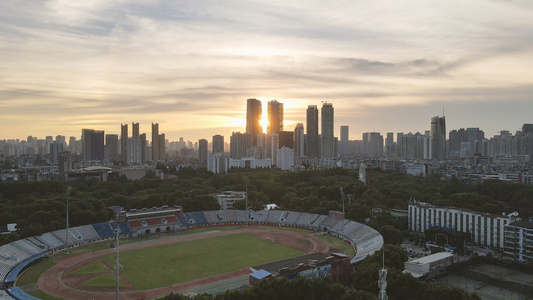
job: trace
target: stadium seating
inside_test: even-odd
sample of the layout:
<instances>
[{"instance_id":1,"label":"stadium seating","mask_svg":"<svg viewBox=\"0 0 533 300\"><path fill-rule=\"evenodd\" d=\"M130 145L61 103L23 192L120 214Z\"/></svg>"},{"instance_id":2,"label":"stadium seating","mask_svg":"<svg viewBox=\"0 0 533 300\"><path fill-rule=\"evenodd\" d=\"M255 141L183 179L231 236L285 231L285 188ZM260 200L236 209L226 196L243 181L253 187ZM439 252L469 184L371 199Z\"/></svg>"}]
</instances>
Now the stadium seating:
<instances>
[{"instance_id":1,"label":"stadium seating","mask_svg":"<svg viewBox=\"0 0 533 300\"><path fill-rule=\"evenodd\" d=\"M39 300L39 298L34 297L26 293L21 289L19 287L15 287L7 290L7 292L13 299L24 300Z\"/></svg>"},{"instance_id":2,"label":"stadium seating","mask_svg":"<svg viewBox=\"0 0 533 300\"><path fill-rule=\"evenodd\" d=\"M134 221L130 221L128 222L131 228L136 228L143 227L143 224L142 226L141 221L136 220Z\"/></svg>"},{"instance_id":3,"label":"stadium seating","mask_svg":"<svg viewBox=\"0 0 533 300\"><path fill-rule=\"evenodd\" d=\"M295 225L297 221L301 214L300 212L287 212L284 223L290 225Z\"/></svg>"},{"instance_id":4,"label":"stadium seating","mask_svg":"<svg viewBox=\"0 0 533 300\"><path fill-rule=\"evenodd\" d=\"M15 299L8 295L9 294L5 291L0 290L0 300L10 300Z\"/></svg>"},{"instance_id":5,"label":"stadium seating","mask_svg":"<svg viewBox=\"0 0 533 300\"><path fill-rule=\"evenodd\" d=\"M210 223L219 223L220 221L216 211L205 211L204 214L209 224Z\"/></svg>"},{"instance_id":6,"label":"stadium seating","mask_svg":"<svg viewBox=\"0 0 533 300\"><path fill-rule=\"evenodd\" d=\"M340 220L332 217L327 217L324 221L320 223L321 228L322 227L325 227L329 229L332 228L340 222Z\"/></svg>"},{"instance_id":7,"label":"stadium seating","mask_svg":"<svg viewBox=\"0 0 533 300\"><path fill-rule=\"evenodd\" d=\"M280 218L282 211L275 210L271 210L268 216L267 223L278 223L280 222Z\"/></svg>"},{"instance_id":8,"label":"stadium seating","mask_svg":"<svg viewBox=\"0 0 533 300\"><path fill-rule=\"evenodd\" d=\"M209 223L206 218L203 212L193 212L189 214L194 220L196 224L207 224Z\"/></svg>"}]
</instances>

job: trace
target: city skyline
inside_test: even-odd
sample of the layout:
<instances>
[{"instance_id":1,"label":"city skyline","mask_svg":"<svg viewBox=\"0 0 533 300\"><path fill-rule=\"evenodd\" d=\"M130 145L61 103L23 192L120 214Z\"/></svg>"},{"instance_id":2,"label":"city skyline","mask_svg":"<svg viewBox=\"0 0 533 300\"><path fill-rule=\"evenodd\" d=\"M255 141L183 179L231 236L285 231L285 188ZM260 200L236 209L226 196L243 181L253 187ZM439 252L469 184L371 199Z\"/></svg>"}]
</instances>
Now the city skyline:
<instances>
[{"instance_id":1,"label":"city skyline","mask_svg":"<svg viewBox=\"0 0 533 300\"><path fill-rule=\"evenodd\" d=\"M284 105L284 130L293 131L297 123L306 123L305 107L327 101L335 105L335 124L350 126L350 139L360 139L364 132L423 132L429 129L428 118L444 114L448 129L479 127L490 137L502 130L516 131L525 123L531 123L531 101L533 97L533 41L530 37L533 25L529 20L533 6L527 2L486 0L417 3L412 1L340 2L333 4L297 1L271 2L184 3L108 2L74 3L62 1L43 1L28 3L7 0L0 3L0 50L0 139L23 139L28 136L66 135L80 137L81 129L89 128L120 135L119 124L141 123L140 132L150 133L149 123L156 122L169 140L197 140L219 134L229 137L232 131L245 132L246 120L245 99L258 98L266 109L267 101L275 99ZM334 126L334 136L340 137L340 126Z\"/></svg>"}]
</instances>

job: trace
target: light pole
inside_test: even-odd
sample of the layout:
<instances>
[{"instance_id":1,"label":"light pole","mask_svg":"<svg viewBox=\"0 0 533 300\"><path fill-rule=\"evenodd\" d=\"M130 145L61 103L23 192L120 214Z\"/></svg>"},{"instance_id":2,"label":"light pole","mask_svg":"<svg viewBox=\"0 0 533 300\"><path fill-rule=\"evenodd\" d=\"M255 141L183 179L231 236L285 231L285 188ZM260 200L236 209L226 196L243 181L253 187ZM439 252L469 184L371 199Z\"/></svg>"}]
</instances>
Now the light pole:
<instances>
[{"instance_id":1,"label":"light pole","mask_svg":"<svg viewBox=\"0 0 533 300\"><path fill-rule=\"evenodd\" d=\"M66 234L65 232L66 238L66 254L69 254L68 246L69 226L69 197L71 193L72 189L70 186L66 188L68 189L67 190L66 195L67 193L66 202Z\"/></svg>"},{"instance_id":2,"label":"light pole","mask_svg":"<svg viewBox=\"0 0 533 300\"><path fill-rule=\"evenodd\" d=\"M119 227L118 218L118 214L117 212L116 235L116 299L119 300L119 276Z\"/></svg>"},{"instance_id":3,"label":"light pole","mask_svg":"<svg viewBox=\"0 0 533 300\"><path fill-rule=\"evenodd\" d=\"M344 243L345 245L344 238L344 230L345 222L344 224L345 218L345 197L343 197L343 214L342 223L343 221L341 234L342 236L342 254L344 254L345 253L344 248Z\"/></svg>"}]
</instances>

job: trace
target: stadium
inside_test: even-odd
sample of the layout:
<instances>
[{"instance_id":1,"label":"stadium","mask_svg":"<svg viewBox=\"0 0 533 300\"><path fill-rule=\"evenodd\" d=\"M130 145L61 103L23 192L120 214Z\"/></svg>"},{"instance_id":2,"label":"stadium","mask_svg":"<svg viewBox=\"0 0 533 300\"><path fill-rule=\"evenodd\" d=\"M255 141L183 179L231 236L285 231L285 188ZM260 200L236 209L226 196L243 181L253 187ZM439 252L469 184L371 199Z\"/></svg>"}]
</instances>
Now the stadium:
<instances>
[{"instance_id":1,"label":"stadium","mask_svg":"<svg viewBox=\"0 0 533 300\"><path fill-rule=\"evenodd\" d=\"M57 256L57 264L45 271L38 279L39 288L53 297L65 299L116 299L114 262L116 249L109 247L118 232L120 239L120 298L125 299L147 299L159 297L174 292L214 291L218 288L237 288L261 277L253 277L254 266L264 266L274 262L309 261L318 269L316 255L323 254L324 264L332 259L331 248L313 233L319 232L344 239L354 254L347 259L352 266L383 247L383 238L377 231L363 224L341 218L332 211L329 216L299 212L275 210L247 211L235 210L222 210L184 213L180 206L164 207L126 211L118 218L120 222L106 222L59 230L19 240L0 247L0 299L38 299L28 294L17 286L17 280L24 270L36 262L51 256ZM314 269L305 268L304 263L298 263L293 270L305 270L309 275ZM104 245L95 250L76 253L76 250L87 249L89 245ZM71 254L59 257L66 249L67 240ZM278 275L291 271L283 265ZM320 272L324 271L331 264L320 268Z\"/></svg>"}]
</instances>

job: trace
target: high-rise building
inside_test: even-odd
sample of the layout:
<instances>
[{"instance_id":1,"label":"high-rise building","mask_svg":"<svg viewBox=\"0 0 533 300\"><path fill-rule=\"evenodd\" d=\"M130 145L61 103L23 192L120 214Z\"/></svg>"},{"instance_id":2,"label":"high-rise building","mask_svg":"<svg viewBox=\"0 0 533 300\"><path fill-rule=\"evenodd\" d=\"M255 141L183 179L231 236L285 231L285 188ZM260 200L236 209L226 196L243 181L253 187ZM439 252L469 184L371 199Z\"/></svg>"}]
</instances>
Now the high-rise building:
<instances>
[{"instance_id":1,"label":"high-rise building","mask_svg":"<svg viewBox=\"0 0 533 300\"><path fill-rule=\"evenodd\" d=\"M166 134L162 133L158 135L159 145L159 160L164 160L166 157L166 144L165 135Z\"/></svg>"},{"instance_id":2,"label":"high-rise building","mask_svg":"<svg viewBox=\"0 0 533 300\"><path fill-rule=\"evenodd\" d=\"M247 100L247 105L246 128L246 134L252 135L253 139L253 144L256 145L256 138L258 134L263 132L262 127L260 123L262 116L261 101L256 99L251 98Z\"/></svg>"},{"instance_id":3,"label":"high-rise building","mask_svg":"<svg viewBox=\"0 0 533 300\"><path fill-rule=\"evenodd\" d=\"M199 161L202 167L206 167L207 165L208 146L208 141L205 139L200 139L198 143L199 147Z\"/></svg>"},{"instance_id":4,"label":"high-rise building","mask_svg":"<svg viewBox=\"0 0 533 300\"><path fill-rule=\"evenodd\" d=\"M340 147L340 151L339 151L341 155L344 155L349 153L349 126L341 126L340 129L341 134Z\"/></svg>"},{"instance_id":5,"label":"high-rise building","mask_svg":"<svg viewBox=\"0 0 533 300\"><path fill-rule=\"evenodd\" d=\"M434 116L436 117L431 118L431 122L430 133L432 141L431 140L432 145L431 149L432 153L432 159L442 160L446 159L446 130L445 117Z\"/></svg>"},{"instance_id":6,"label":"high-rise building","mask_svg":"<svg viewBox=\"0 0 533 300\"><path fill-rule=\"evenodd\" d=\"M286 147L292 149L294 148L294 133L291 131L281 131L278 133L279 137L279 147Z\"/></svg>"},{"instance_id":7,"label":"high-rise building","mask_svg":"<svg viewBox=\"0 0 533 300\"><path fill-rule=\"evenodd\" d=\"M160 160L159 153L160 155L159 136L159 124L157 123L152 123L152 137L151 141L152 145L152 161L155 161Z\"/></svg>"},{"instance_id":8,"label":"high-rise building","mask_svg":"<svg viewBox=\"0 0 533 300\"><path fill-rule=\"evenodd\" d=\"M366 132L368 133L363 133L362 139L363 147L363 154L364 154L370 157L379 157L383 155L383 136L378 132Z\"/></svg>"},{"instance_id":9,"label":"high-rise building","mask_svg":"<svg viewBox=\"0 0 533 300\"><path fill-rule=\"evenodd\" d=\"M50 144L50 151L51 162L54 163L59 163L60 159L60 153L64 152L64 144L61 142L55 141Z\"/></svg>"},{"instance_id":10,"label":"high-rise building","mask_svg":"<svg viewBox=\"0 0 533 300\"><path fill-rule=\"evenodd\" d=\"M137 138L139 138L139 123L136 123L132 122L132 137Z\"/></svg>"},{"instance_id":11,"label":"high-rise building","mask_svg":"<svg viewBox=\"0 0 533 300\"><path fill-rule=\"evenodd\" d=\"M128 124L121 124L121 133L120 144L121 148L120 149L121 157L122 161L126 162L127 154L127 149L128 129Z\"/></svg>"},{"instance_id":12,"label":"high-rise building","mask_svg":"<svg viewBox=\"0 0 533 300\"><path fill-rule=\"evenodd\" d=\"M309 105L307 111L307 119L306 117L307 125L306 123L307 129L307 138L306 153L308 157L319 157L318 129L318 110L316 105Z\"/></svg>"},{"instance_id":13,"label":"high-rise building","mask_svg":"<svg viewBox=\"0 0 533 300\"><path fill-rule=\"evenodd\" d=\"M276 166L282 170L291 170L292 167L294 163L294 154L293 149L291 149L286 147L282 147L276 151L277 153L276 158L277 156Z\"/></svg>"},{"instance_id":14,"label":"high-rise building","mask_svg":"<svg viewBox=\"0 0 533 300\"><path fill-rule=\"evenodd\" d=\"M112 161L118 161L119 157L118 145L118 135L116 134L107 134L105 135L106 143L106 147L108 147L109 151L109 160Z\"/></svg>"},{"instance_id":15,"label":"high-rise building","mask_svg":"<svg viewBox=\"0 0 533 300\"><path fill-rule=\"evenodd\" d=\"M295 157L299 158L304 157L305 153L305 148L304 144L305 140L304 131L304 127L302 123L298 123L295 128L294 133L294 153Z\"/></svg>"},{"instance_id":16,"label":"high-rise building","mask_svg":"<svg viewBox=\"0 0 533 300\"><path fill-rule=\"evenodd\" d=\"M126 163L131 165L132 164L140 164L143 162L142 151L142 141L140 137L131 137L133 138L128 138L127 149L127 154Z\"/></svg>"},{"instance_id":17,"label":"high-rise building","mask_svg":"<svg viewBox=\"0 0 533 300\"><path fill-rule=\"evenodd\" d=\"M253 138L251 134L245 133L245 134L238 132L234 132L230 138L230 154L232 159L239 159L245 157L247 149L253 147Z\"/></svg>"},{"instance_id":18,"label":"high-rise building","mask_svg":"<svg viewBox=\"0 0 533 300\"><path fill-rule=\"evenodd\" d=\"M335 156L334 129L334 110L332 104L324 101L321 111L321 157L326 158L334 158Z\"/></svg>"},{"instance_id":19,"label":"high-rise building","mask_svg":"<svg viewBox=\"0 0 533 300\"><path fill-rule=\"evenodd\" d=\"M279 103L277 100L273 100L268 102L268 121L269 121L267 133L275 133L279 134L283 129L283 103Z\"/></svg>"},{"instance_id":20,"label":"high-rise building","mask_svg":"<svg viewBox=\"0 0 533 300\"><path fill-rule=\"evenodd\" d=\"M149 160L146 149L147 145L146 133L143 133L139 135L141 142L142 159L142 163L144 163Z\"/></svg>"},{"instance_id":21,"label":"high-rise building","mask_svg":"<svg viewBox=\"0 0 533 300\"><path fill-rule=\"evenodd\" d=\"M224 153L224 137L221 135L214 135L212 139L212 143L213 153Z\"/></svg>"},{"instance_id":22,"label":"high-rise building","mask_svg":"<svg viewBox=\"0 0 533 300\"><path fill-rule=\"evenodd\" d=\"M397 148L397 154L399 158L416 159L429 159L431 150L431 139L429 136L423 135L417 132L416 134L409 133L401 136L397 141L397 145L401 145L402 146Z\"/></svg>"},{"instance_id":23,"label":"high-rise building","mask_svg":"<svg viewBox=\"0 0 533 300\"><path fill-rule=\"evenodd\" d=\"M104 161L105 157L104 142L104 131L99 131L91 129L82 129L82 158L87 161L91 160Z\"/></svg>"}]
</instances>

